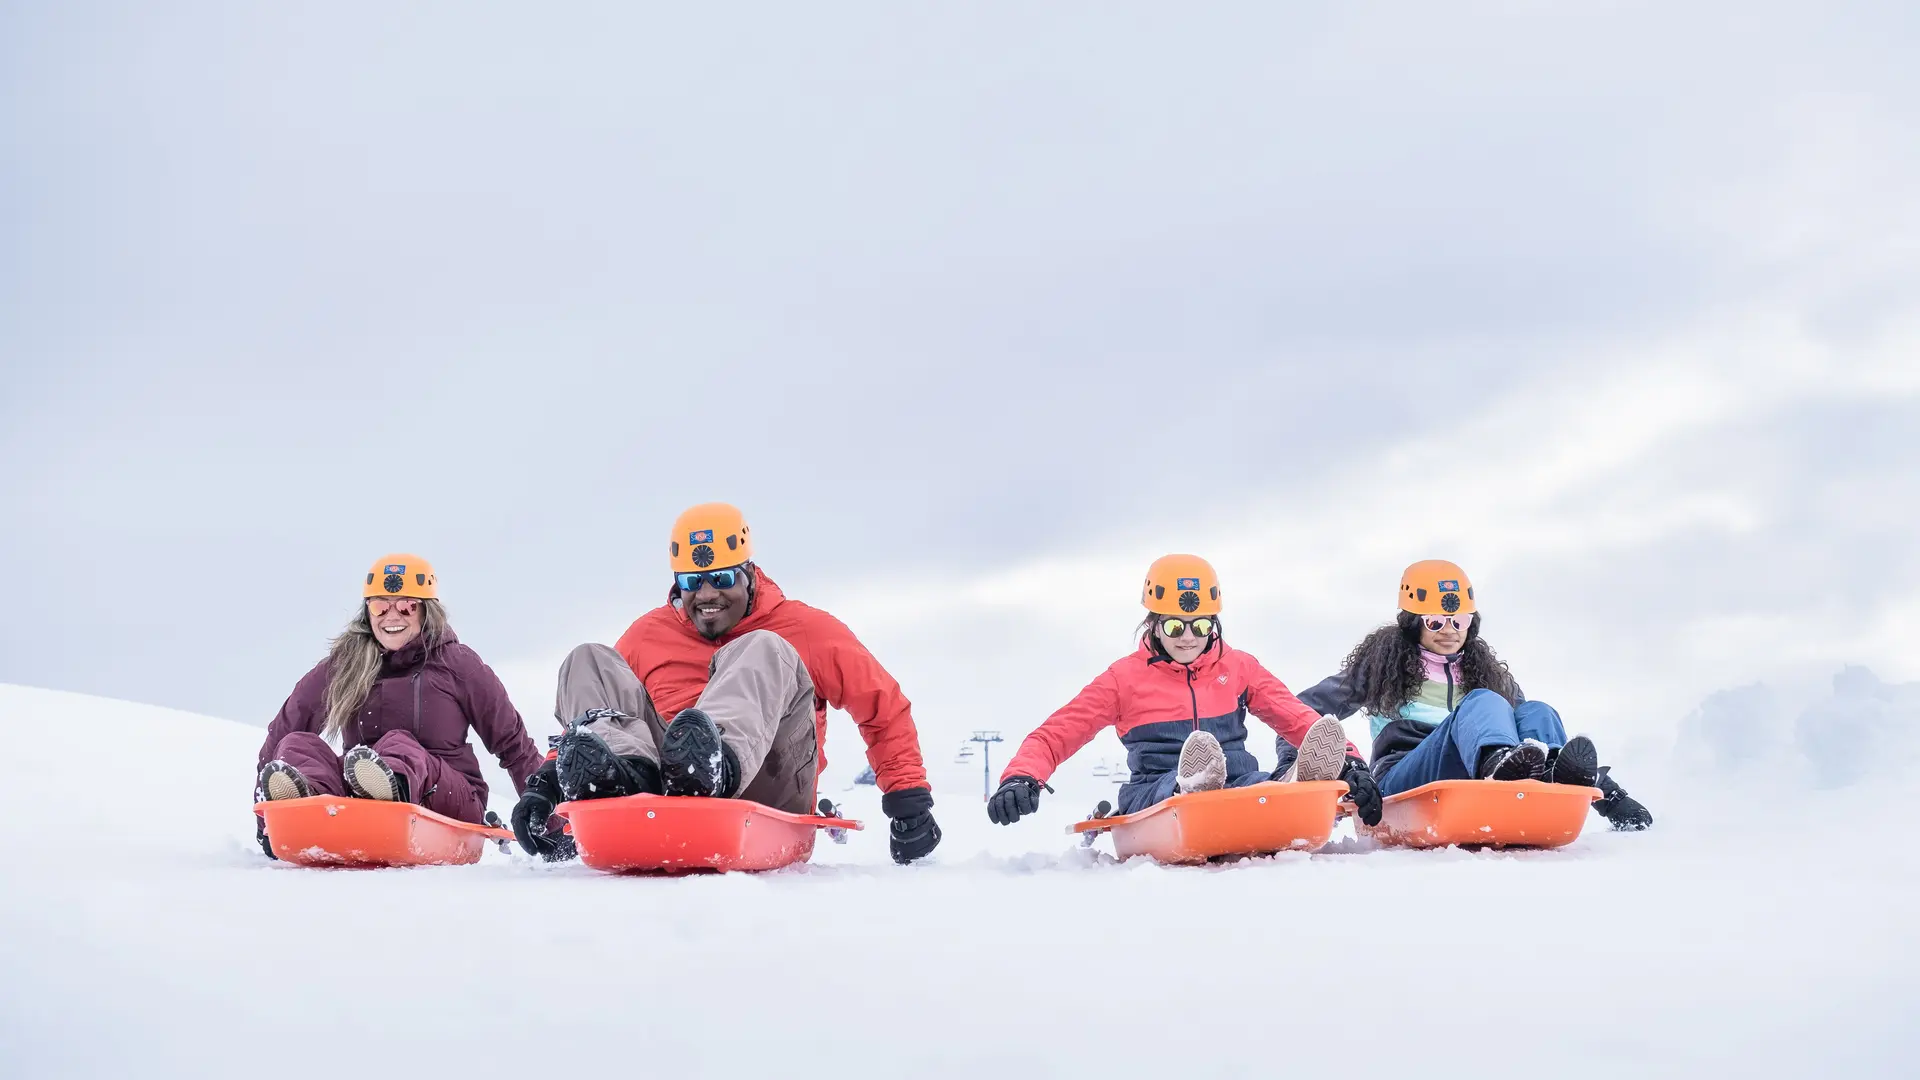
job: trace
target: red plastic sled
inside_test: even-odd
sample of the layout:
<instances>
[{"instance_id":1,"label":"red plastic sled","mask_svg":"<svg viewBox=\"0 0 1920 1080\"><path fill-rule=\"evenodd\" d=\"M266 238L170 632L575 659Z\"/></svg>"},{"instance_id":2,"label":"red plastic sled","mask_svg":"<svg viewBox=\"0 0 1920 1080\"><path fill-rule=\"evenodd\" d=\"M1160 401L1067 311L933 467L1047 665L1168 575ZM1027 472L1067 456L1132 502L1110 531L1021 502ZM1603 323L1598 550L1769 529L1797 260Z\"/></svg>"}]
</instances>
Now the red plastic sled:
<instances>
[{"instance_id":1,"label":"red plastic sled","mask_svg":"<svg viewBox=\"0 0 1920 1080\"><path fill-rule=\"evenodd\" d=\"M1265 782L1245 787L1177 795L1138 813L1078 822L1070 830L1078 834L1111 831L1116 854L1122 859L1144 854L1164 863L1196 863L1227 856L1267 855L1286 850L1314 850L1324 845L1331 835L1346 786L1342 780L1287 783Z\"/></svg>"},{"instance_id":2,"label":"red plastic sled","mask_svg":"<svg viewBox=\"0 0 1920 1080\"><path fill-rule=\"evenodd\" d=\"M1590 804L1603 796L1599 789L1534 781L1450 780L1430 783L1384 800L1382 822L1368 831L1375 840L1388 845L1424 848L1452 845L1471 846L1555 848L1570 843L1579 836L1588 817Z\"/></svg>"},{"instance_id":3,"label":"red plastic sled","mask_svg":"<svg viewBox=\"0 0 1920 1080\"><path fill-rule=\"evenodd\" d=\"M513 840L513 833L453 819L412 803L323 796L256 802L255 812L265 819L270 844L279 860L301 866L387 867L429 865L462 865L477 862L488 840Z\"/></svg>"},{"instance_id":4,"label":"red plastic sled","mask_svg":"<svg viewBox=\"0 0 1920 1080\"><path fill-rule=\"evenodd\" d=\"M759 871L776 869L809 859L819 828L862 830L860 822L842 818L791 814L749 801L734 799L637 795L563 803L555 811L566 818L582 863L595 869L610 872Z\"/></svg>"}]
</instances>

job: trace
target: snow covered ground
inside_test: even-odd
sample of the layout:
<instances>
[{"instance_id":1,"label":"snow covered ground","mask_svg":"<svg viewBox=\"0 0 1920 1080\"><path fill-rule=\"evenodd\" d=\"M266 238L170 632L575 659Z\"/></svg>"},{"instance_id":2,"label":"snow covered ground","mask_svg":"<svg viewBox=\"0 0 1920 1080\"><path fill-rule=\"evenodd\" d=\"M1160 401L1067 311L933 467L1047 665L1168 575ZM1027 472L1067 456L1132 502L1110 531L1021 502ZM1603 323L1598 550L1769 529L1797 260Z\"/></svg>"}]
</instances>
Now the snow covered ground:
<instances>
[{"instance_id":1,"label":"snow covered ground","mask_svg":"<svg viewBox=\"0 0 1920 1080\"><path fill-rule=\"evenodd\" d=\"M1061 831L1099 791L1069 792L1016 829L990 827L972 794L942 798L946 843L928 866L892 867L880 827L796 870L761 876L620 879L491 852L478 867L371 872L301 870L265 861L254 844L248 802L260 729L194 715L49 691L0 686L0 740L15 765L0 789L0 1076L520 1076L1336 1076L1913 1076L1920 1071L1920 929L1913 915L1920 863L1906 826L1916 786L1881 779L1827 792L1765 772L1767 796L1717 781L1703 788L1644 768L1627 779L1661 818L1644 836L1591 830L1572 848L1552 853L1366 852L1347 839L1332 853L1178 870L1081 851ZM856 814L881 825L870 787L852 797Z\"/></svg>"}]
</instances>

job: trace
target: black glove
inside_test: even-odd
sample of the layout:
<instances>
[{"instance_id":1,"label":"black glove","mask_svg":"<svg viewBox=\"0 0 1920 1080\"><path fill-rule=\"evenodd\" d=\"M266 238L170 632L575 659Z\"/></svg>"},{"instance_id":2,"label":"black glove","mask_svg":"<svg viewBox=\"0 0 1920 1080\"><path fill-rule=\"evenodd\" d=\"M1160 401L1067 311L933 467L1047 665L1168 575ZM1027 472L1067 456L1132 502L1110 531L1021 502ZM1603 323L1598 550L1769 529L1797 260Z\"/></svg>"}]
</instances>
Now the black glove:
<instances>
[{"instance_id":1,"label":"black glove","mask_svg":"<svg viewBox=\"0 0 1920 1080\"><path fill-rule=\"evenodd\" d=\"M1347 798L1353 803L1362 822L1369 826L1376 826L1381 822L1383 806L1379 787L1367 763L1356 757L1349 756L1345 768L1340 777L1349 787Z\"/></svg>"},{"instance_id":2,"label":"black glove","mask_svg":"<svg viewBox=\"0 0 1920 1080\"><path fill-rule=\"evenodd\" d=\"M560 799L556 763L550 760L528 778L525 791L513 810L512 829L522 849L547 861L561 861L573 858L576 854L573 838L563 833L556 837L548 832L548 824L555 806Z\"/></svg>"},{"instance_id":3,"label":"black glove","mask_svg":"<svg viewBox=\"0 0 1920 1080\"><path fill-rule=\"evenodd\" d=\"M1041 788L1040 782L1029 776L1017 775L1006 779L987 801L987 812L990 820L999 825L1010 825L1021 817L1036 812Z\"/></svg>"},{"instance_id":4,"label":"black glove","mask_svg":"<svg viewBox=\"0 0 1920 1080\"><path fill-rule=\"evenodd\" d=\"M1607 818L1614 829L1620 831L1637 831L1649 828L1654 820L1651 813L1643 804L1632 798L1610 777L1610 767L1601 767L1598 771L1597 787L1603 792L1603 797L1593 804L1595 810Z\"/></svg>"},{"instance_id":5,"label":"black glove","mask_svg":"<svg viewBox=\"0 0 1920 1080\"><path fill-rule=\"evenodd\" d=\"M940 842L942 834L931 813L933 801L928 788L910 788L884 794L882 801L882 810L890 819L890 849L895 862L903 865L924 857L933 851Z\"/></svg>"}]
</instances>

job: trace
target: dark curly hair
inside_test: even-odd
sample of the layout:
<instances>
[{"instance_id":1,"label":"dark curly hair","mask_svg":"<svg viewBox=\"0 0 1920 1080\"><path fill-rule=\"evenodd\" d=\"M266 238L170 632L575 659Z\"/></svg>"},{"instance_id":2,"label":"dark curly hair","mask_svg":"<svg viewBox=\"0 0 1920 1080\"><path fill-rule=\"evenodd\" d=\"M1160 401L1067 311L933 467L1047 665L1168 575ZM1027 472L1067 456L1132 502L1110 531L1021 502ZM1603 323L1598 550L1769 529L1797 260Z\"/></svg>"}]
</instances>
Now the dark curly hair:
<instances>
[{"instance_id":1,"label":"dark curly hair","mask_svg":"<svg viewBox=\"0 0 1920 1080\"><path fill-rule=\"evenodd\" d=\"M1367 712L1392 717L1418 694L1426 678L1420 654L1421 616L1400 611L1394 624L1380 627L1365 637L1350 653L1343 665ZM1462 692L1483 688L1496 692L1513 704L1519 702L1519 689L1508 667L1481 636L1482 616L1475 614L1461 652Z\"/></svg>"},{"instance_id":2,"label":"dark curly hair","mask_svg":"<svg viewBox=\"0 0 1920 1080\"><path fill-rule=\"evenodd\" d=\"M1151 613L1137 626L1137 635L1140 643L1147 646L1158 656L1171 660L1171 656L1166 651L1155 632L1155 628L1162 619L1178 617L1191 622L1191 618L1183 616L1169 616ZM1216 644L1224 644L1224 635L1219 616L1197 616L1203 618L1211 618L1214 625L1210 642L1203 652L1210 651Z\"/></svg>"}]
</instances>

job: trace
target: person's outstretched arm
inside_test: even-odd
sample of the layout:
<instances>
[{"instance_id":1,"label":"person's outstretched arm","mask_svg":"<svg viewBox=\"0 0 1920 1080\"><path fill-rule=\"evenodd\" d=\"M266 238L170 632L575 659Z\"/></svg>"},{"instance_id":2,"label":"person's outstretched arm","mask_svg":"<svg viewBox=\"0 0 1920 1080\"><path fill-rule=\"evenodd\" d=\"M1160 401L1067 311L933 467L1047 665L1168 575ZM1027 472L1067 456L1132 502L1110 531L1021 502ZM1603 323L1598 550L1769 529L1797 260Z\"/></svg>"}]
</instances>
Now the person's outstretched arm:
<instances>
[{"instance_id":1,"label":"person's outstretched arm","mask_svg":"<svg viewBox=\"0 0 1920 1080\"><path fill-rule=\"evenodd\" d=\"M467 719L489 753L495 757L514 783L517 795L524 794L528 780L544 763L545 758L532 739L523 720L498 677L471 648L457 644L448 647L448 660L456 675Z\"/></svg>"}]
</instances>

